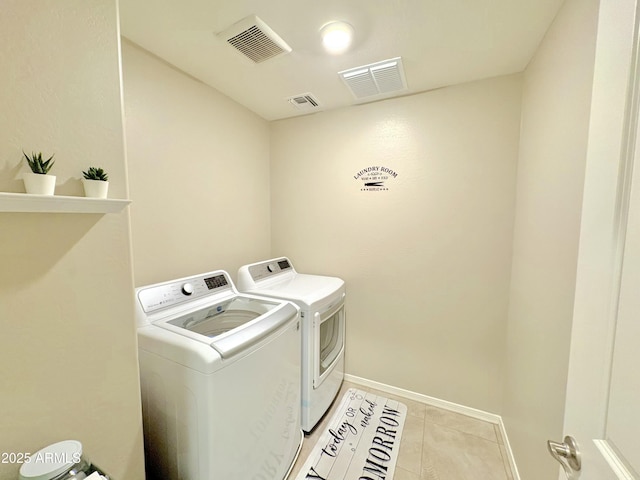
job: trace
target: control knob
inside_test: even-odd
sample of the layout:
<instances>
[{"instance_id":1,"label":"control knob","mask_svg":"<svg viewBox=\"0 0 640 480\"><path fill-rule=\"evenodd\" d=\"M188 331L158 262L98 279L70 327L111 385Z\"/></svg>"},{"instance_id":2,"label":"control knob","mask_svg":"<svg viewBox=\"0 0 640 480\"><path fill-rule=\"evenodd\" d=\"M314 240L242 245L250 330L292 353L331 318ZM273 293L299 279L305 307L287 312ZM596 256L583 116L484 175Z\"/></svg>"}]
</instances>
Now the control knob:
<instances>
[{"instance_id":1,"label":"control knob","mask_svg":"<svg viewBox=\"0 0 640 480\"><path fill-rule=\"evenodd\" d=\"M271 273L273 273L275 270L275 266L274 264L271 264L267 265L267 270Z\"/></svg>"},{"instance_id":2,"label":"control knob","mask_svg":"<svg viewBox=\"0 0 640 480\"><path fill-rule=\"evenodd\" d=\"M183 294L188 296L193 294L194 290L194 288L193 284L189 283L186 283L182 285L181 290Z\"/></svg>"}]
</instances>

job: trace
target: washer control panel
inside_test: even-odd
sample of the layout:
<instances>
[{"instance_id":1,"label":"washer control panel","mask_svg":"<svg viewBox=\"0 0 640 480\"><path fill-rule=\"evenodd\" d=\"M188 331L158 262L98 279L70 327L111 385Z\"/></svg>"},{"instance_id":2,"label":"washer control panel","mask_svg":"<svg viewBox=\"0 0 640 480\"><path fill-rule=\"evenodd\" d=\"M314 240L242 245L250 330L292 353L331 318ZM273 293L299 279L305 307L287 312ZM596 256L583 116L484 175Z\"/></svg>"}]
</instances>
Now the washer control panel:
<instances>
[{"instance_id":1,"label":"washer control panel","mask_svg":"<svg viewBox=\"0 0 640 480\"><path fill-rule=\"evenodd\" d=\"M138 291L138 298L145 313L149 313L161 309L166 308L197 299L207 295L222 293L227 290L233 290L233 285L226 272L221 271L185 278L177 281L149 286Z\"/></svg>"},{"instance_id":2,"label":"washer control panel","mask_svg":"<svg viewBox=\"0 0 640 480\"><path fill-rule=\"evenodd\" d=\"M253 265L249 267L249 272L253 280L255 281L267 278L271 276L286 272L292 272L293 268L287 258L281 258Z\"/></svg>"}]
</instances>

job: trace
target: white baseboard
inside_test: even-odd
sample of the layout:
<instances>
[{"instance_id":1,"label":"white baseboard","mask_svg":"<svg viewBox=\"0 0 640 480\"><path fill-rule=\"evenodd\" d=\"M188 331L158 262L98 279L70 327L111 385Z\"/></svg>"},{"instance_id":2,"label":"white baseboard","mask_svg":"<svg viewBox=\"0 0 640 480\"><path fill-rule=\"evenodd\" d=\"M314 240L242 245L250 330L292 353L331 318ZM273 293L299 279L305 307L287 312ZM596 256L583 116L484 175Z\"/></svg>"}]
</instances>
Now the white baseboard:
<instances>
[{"instance_id":1,"label":"white baseboard","mask_svg":"<svg viewBox=\"0 0 640 480\"><path fill-rule=\"evenodd\" d=\"M503 439L504 445L511 470L514 480L520 480L520 476L511 447L509 441L507 433L503 422L500 416L498 426Z\"/></svg>"},{"instance_id":2,"label":"white baseboard","mask_svg":"<svg viewBox=\"0 0 640 480\"><path fill-rule=\"evenodd\" d=\"M504 424L500 415L495 414L451 402L400 388L378 382L349 374L345 374L345 381L382 391L391 394L403 397L474 418L480 420L497 425L500 430L513 475L514 480L520 480L519 474L509 442Z\"/></svg>"}]
</instances>

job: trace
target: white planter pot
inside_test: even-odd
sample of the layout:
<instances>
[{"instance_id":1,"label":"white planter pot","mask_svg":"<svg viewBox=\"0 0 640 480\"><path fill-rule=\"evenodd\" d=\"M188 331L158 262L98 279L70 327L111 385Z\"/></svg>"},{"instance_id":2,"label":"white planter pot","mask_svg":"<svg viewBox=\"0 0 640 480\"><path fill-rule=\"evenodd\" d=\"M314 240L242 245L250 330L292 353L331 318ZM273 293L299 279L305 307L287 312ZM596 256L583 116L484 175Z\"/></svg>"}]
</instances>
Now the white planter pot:
<instances>
[{"instance_id":1,"label":"white planter pot","mask_svg":"<svg viewBox=\"0 0 640 480\"><path fill-rule=\"evenodd\" d=\"M100 198L107 198L109 183L108 181L96 180L91 180L82 178L86 198L87 197Z\"/></svg>"},{"instance_id":2,"label":"white planter pot","mask_svg":"<svg viewBox=\"0 0 640 480\"><path fill-rule=\"evenodd\" d=\"M23 177L26 193L40 195L54 195L56 180L56 176L45 174L37 174L29 172L23 173Z\"/></svg>"}]
</instances>

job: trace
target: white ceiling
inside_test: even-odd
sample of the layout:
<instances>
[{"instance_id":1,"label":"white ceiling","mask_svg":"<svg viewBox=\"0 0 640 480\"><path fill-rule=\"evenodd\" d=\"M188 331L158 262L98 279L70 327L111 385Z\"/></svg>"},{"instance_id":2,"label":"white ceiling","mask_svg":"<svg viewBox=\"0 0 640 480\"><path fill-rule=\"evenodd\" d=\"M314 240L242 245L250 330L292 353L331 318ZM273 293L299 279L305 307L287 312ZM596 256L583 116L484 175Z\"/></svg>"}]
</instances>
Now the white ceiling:
<instances>
[{"instance_id":1,"label":"white ceiling","mask_svg":"<svg viewBox=\"0 0 640 480\"><path fill-rule=\"evenodd\" d=\"M449 85L524 71L563 0L155 0L119 0L122 35L171 64L223 93L267 120L279 119L305 114L288 103L287 98L302 93L313 93L325 110L358 104L336 72L398 56L402 57L408 88L403 95L416 93ZM250 14L255 14L277 33L292 48L292 52L255 65L215 35ZM319 28L332 20L345 20L355 27L354 41L350 51L340 56L331 56L322 50Z\"/></svg>"}]
</instances>

